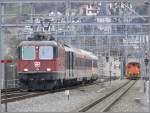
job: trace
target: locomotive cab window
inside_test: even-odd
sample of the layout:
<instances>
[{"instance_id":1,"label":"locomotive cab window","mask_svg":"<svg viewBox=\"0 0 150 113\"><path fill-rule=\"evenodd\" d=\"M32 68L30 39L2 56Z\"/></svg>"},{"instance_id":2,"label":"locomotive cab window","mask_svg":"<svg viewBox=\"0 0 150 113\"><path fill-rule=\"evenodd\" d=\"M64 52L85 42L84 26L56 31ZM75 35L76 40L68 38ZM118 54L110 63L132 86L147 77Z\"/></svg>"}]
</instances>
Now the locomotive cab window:
<instances>
[{"instance_id":1,"label":"locomotive cab window","mask_svg":"<svg viewBox=\"0 0 150 113\"><path fill-rule=\"evenodd\" d=\"M35 58L35 47L33 46L23 46L22 49L22 59L25 60L34 60Z\"/></svg>"},{"instance_id":2,"label":"locomotive cab window","mask_svg":"<svg viewBox=\"0 0 150 113\"><path fill-rule=\"evenodd\" d=\"M40 46L39 53L39 58L42 59L53 59L54 57L54 47L50 46Z\"/></svg>"},{"instance_id":3,"label":"locomotive cab window","mask_svg":"<svg viewBox=\"0 0 150 113\"><path fill-rule=\"evenodd\" d=\"M132 66L128 66L128 69L132 68L130 67Z\"/></svg>"}]
</instances>

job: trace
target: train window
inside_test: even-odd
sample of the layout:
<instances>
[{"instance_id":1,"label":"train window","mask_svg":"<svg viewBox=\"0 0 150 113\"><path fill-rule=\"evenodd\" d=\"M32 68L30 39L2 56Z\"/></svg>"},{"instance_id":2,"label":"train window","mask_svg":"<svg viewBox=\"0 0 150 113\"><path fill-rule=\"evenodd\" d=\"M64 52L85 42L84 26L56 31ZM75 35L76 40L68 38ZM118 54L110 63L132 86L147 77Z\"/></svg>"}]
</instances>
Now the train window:
<instances>
[{"instance_id":1,"label":"train window","mask_svg":"<svg viewBox=\"0 0 150 113\"><path fill-rule=\"evenodd\" d=\"M135 66L137 64L134 63L131 65Z\"/></svg>"},{"instance_id":2,"label":"train window","mask_svg":"<svg viewBox=\"0 0 150 113\"><path fill-rule=\"evenodd\" d=\"M69 52L70 62L70 70L72 67L72 54L73 53Z\"/></svg>"},{"instance_id":3,"label":"train window","mask_svg":"<svg viewBox=\"0 0 150 113\"><path fill-rule=\"evenodd\" d=\"M54 47L54 58L57 58L58 56L58 47ZM60 52L61 52L61 51L60 50Z\"/></svg>"},{"instance_id":4,"label":"train window","mask_svg":"<svg viewBox=\"0 0 150 113\"><path fill-rule=\"evenodd\" d=\"M97 60L93 60L93 67L97 67Z\"/></svg>"},{"instance_id":5,"label":"train window","mask_svg":"<svg viewBox=\"0 0 150 113\"><path fill-rule=\"evenodd\" d=\"M83 65L83 60L84 59L80 58L80 67L84 66Z\"/></svg>"},{"instance_id":6,"label":"train window","mask_svg":"<svg viewBox=\"0 0 150 113\"><path fill-rule=\"evenodd\" d=\"M85 62L86 64L86 59L82 58L81 61L81 65L82 67L86 67L86 66Z\"/></svg>"},{"instance_id":7,"label":"train window","mask_svg":"<svg viewBox=\"0 0 150 113\"><path fill-rule=\"evenodd\" d=\"M67 53L67 58L66 56L67 64L67 69L70 69L70 55L68 51Z\"/></svg>"},{"instance_id":8,"label":"train window","mask_svg":"<svg viewBox=\"0 0 150 113\"><path fill-rule=\"evenodd\" d=\"M132 68L130 67L132 66L128 66L128 69Z\"/></svg>"},{"instance_id":9,"label":"train window","mask_svg":"<svg viewBox=\"0 0 150 113\"><path fill-rule=\"evenodd\" d=\"M81 61L79 57L78 59L78 67L80 67L81 63Z\"/></svg>"},{"instance_id":10,"label":"train window","mask_svg":"<svg viewBox=\"0 0 150 113\"><path fill-rule=\"evenodd\" d=\"M78 56L77 61L77 65L79 68L80 64L80 58Z\"/></svg>"},{"instance_id":11,"label":"train window","mask_svg":"<svg viewBox=\"0 0 150 113\"><path fill-rule=\"evenodd\" d=\"M87 58L86 61L86 65L84 66L89 67L89 62Z\"/></svg>"},{"instance_id":12,"label":"train window","mask_svg":"<svg viewBox=\"0 0 150 113\"><path fill-rule=\"evenodd\" d=\"M53 58L54 54L53 56L54 51L53 53L53 47L49 46L40 46L39 54L39 58L42 59L53 59Z\"/></svg>"},{"instance_id":13,"label":"train window","mask_svg":"<svg viewBox=\"0 0 150 113\"><path fill-rule=\"evenodd\" d=\"M22 59L25 60L34 60L35 58L35 47L33 46L23 46L22 49Z\"/></svg>"},{"instance_id":14,"label":"train window","mask_svg":"<svg viewBox=\"0 0 150 113\"><path fill-rule=\"evenodd\" d=\"M92 60L89 60L89 67L92 67Z\"/></svg>"},{"instance_id":15,"label":"train window","mask_svg":"<svg viewBox=\"0 0 150 113\"><path fill-rule=\"evenodd\" d=\"M87 63L86 67L89 67L89 60L87 58Z\"/></svg>"}]
</instances>

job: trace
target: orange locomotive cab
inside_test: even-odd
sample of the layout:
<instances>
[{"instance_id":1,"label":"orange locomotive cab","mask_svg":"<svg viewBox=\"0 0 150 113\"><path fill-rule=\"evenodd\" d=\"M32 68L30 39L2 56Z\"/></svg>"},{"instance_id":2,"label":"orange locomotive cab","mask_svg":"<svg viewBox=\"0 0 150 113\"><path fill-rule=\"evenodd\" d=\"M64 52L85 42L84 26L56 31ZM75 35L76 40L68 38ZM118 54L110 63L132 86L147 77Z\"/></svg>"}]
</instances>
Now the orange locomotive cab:
<instances>
[{"instance_id":1,"label":"orange locomotive cab","mask_svg":"<svg viewBox=\"0 0 150 113\"><path fill-rule=\"evenodd\" d=\"M127 64L126 69L126 75L128 79L139 79L141 76L141 72L140 67L141 69L140 63L136 62L131 62Z\"/></svg>"}]
</instances>

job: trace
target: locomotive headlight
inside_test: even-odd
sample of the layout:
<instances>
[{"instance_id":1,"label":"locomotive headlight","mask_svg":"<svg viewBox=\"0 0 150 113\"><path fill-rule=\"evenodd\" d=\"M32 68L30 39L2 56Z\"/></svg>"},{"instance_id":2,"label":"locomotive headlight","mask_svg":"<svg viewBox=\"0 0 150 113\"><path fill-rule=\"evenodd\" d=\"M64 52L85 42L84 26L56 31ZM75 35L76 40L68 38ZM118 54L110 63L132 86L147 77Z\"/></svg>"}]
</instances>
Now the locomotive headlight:
<instances>
[{"instance_id":1,"label":"locomotive headlight","mask_svg":"<svg viewBox=\"0 0 150 113\"><path fill-rule=\"evenodd\" d=\"M25 67L24 71L28 71L27 67L26 69Z\"/></svg>"},{"instance_id":2,"label":"locomotive headlight","mask_svg":"<svg viewBox=\"0 0 150 113\"><path fill-rule=\"evenodd\" d=\"M51 71L51 68L47 68L47 71Z\"/></svg>"}]
</instances>

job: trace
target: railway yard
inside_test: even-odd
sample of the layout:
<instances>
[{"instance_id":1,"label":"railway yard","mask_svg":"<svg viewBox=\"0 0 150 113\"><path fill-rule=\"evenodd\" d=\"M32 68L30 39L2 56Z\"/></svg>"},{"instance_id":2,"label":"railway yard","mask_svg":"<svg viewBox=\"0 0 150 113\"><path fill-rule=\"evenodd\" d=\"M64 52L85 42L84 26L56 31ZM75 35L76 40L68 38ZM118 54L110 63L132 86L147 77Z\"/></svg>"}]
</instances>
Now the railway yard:
<instances>
[{"instance_id":1,"label":"railway yard","mask_svg":"<svg viewBox=\"0 0 150 113\"><path fill-rule=\"evenodd\" d=\"M14 99L12 102L8 102L8 111L15 112L74 112L91 112L89 111L96 112L107 112L105 111L112 112L120 112L118 111L134 112L141 111L146 112L150 111L148 106L149 104L147 100L149 97L145 96L147 95L145 94L149 92L144 93L143 88L143 81L141 80L136 81L124 80L115 80L110 83L109 81L107 82L99 82L92 85L83 86L70 89L70 96L68 100L68 98L65 94L65 90L53 92L43 92L37 96L37 94L32 92L25 93L26 97L18 101ZM30 96L34 94L34 97ZM16 93L18 92L13 92ZM119 100L117 99L120 98ZM4 108L4 103L3 106Z\"/></svg>"},{"instance_id":2,"label":"railway yard","mask_svg":"<svg viewBox=\"0 0 150 113\"><path fill-rule=\"evenodd\" d=\"M149 60L150 58L149 18L149 0L0 0L0 113L3 112L150 112L149 105L149 88L150 66Z\"/></svg>"}]
</instances>

